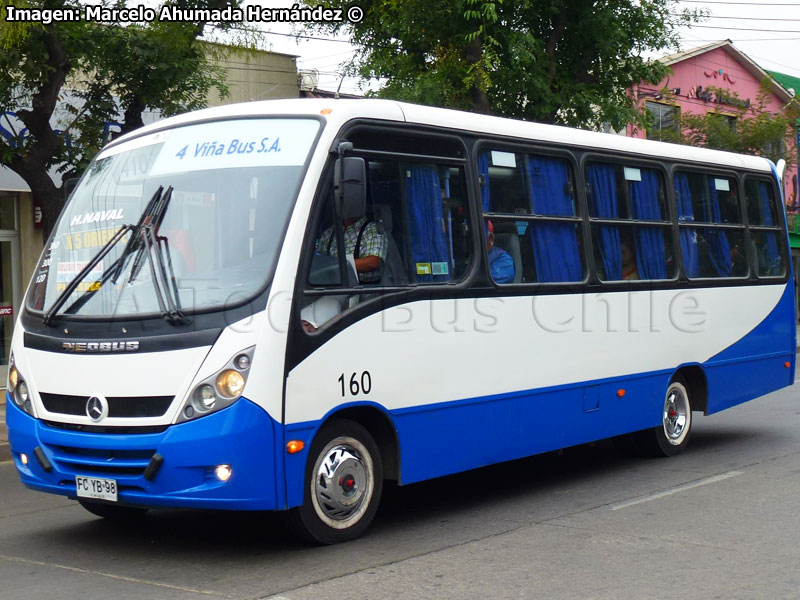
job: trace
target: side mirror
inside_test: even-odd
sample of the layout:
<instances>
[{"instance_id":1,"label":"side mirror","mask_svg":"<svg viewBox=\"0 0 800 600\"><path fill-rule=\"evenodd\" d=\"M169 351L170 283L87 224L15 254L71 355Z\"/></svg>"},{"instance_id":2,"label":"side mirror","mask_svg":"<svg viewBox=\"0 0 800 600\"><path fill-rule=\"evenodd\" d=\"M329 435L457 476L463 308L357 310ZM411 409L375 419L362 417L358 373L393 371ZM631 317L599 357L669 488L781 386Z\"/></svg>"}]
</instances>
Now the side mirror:
<instances>
[{"instance_id":1,"label":"side mirror","mask_svg":"<svg viewBox=\"0 0 800 600\"><path fill-rule=\"evenodd\" d=\"M343 157L336 160L334 176L334 196L336 204L336 213L341 220L357 220L366 215L366 164L364 159L360 157Z\"/></svg>"}]
</instances>

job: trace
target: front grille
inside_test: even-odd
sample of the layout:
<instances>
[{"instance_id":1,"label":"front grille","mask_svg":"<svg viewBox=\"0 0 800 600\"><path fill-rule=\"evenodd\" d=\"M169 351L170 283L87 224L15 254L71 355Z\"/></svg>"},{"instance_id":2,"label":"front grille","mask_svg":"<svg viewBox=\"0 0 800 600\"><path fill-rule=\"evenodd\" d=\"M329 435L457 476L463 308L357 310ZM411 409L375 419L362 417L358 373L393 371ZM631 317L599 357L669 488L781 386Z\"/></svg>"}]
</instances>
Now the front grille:
<instances>
[{"instance_id":1,"label":"front grille","mask_svg":"<svg viewBox=\"0 0 800 600\"><path fill-rule=\"evenodd\" d=\"M108 417L126 418L159 417L165 414L175 396L150 396L148 397L107 397L109 409ZM43 404L49 413L86 416L86 406L89 396L80 396L46 393L40 393Z\"/></svg>"},{"instance_id":2,"label":"front grille","mask_svg":"<svg viewBox=\"0 0 800 600\"><path fill-rule=\"evenodd\" d=\"M101 449L54 445L48 446L53 454L53 459L59 466L59 471L64 473L79 474L92 473L102 475L127 476L137 477L143 474L155 452L155 449L124 450L116 449Z\"/></svg>"},{"instance_id":3,"label":"front grille","mask_svg":"<svg viewBox=\"0 0 800 600\"><path fill-rule=\"evenodd\" d=\"M168 425L140 426L103 426L63 423L51 421L43 421L44 424L50 427L67 430L91 433L126 434L148 434L161 433L167 430Z\"/></svg>"}]
</instances>

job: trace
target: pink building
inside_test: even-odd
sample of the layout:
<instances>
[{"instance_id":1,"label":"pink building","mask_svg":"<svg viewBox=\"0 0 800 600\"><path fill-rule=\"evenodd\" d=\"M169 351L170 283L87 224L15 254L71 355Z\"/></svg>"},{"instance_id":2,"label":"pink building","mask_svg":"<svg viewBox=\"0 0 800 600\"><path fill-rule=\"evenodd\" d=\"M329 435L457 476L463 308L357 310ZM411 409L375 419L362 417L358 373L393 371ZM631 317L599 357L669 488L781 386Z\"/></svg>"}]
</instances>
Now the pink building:
<instances>
[{"instance_id":1,"label":"pink building","mask_svg":"<svg viewBox=\"0 0 800 600\"><path fill-rule=\"evenodd\" d=\"M761 83L764 78L770 79L770 94L765 109L772 113L781 111L794 97L794 90L787 90L770 77L768 73L726 40L665 57L660 60L671 67L673 73L657 85L642 84L634 88L634 93L641 105L651 111L656 119L654 129L677 129L681 114L718 112L728 119L731 127L735 129L737 120L754 116L758 107L758 96ZM793 165L784 176L784 192L787 205L796 210L798 197L797 186L797 166ZM647 137L647 132L629 124L626 135L634 137ZM795 133L787 136L787 147L794 147L796 143Z\"/></svg>"}]
</instances>

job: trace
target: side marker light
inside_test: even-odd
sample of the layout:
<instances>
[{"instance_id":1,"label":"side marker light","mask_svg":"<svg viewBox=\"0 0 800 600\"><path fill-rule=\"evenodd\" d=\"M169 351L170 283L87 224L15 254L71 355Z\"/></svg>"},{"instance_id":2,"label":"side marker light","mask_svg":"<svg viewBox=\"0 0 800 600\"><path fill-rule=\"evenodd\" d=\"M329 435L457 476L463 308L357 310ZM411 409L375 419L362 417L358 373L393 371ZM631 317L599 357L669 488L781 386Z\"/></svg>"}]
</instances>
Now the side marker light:
<instances>
[{"instance_id":1,"label":"side marker light","mask_svg":"<svg viewBox=\"0 0 800 600\"><path fill-rule=\"evenodd\" d=\"M785 362L784 364L785 368L790 368L791 364L790 362Z\"/></svg>"},{"instance_id":2,"label":"side marker light","mask_svg":"<svg viewBox=\"0 0 800 600\"><path fill-rule=\"evenodd\" d=\"M626 390L624 389L620 389L618 390L617 391L617 396L620 397L620 398L625 396L626 392Z\"/></svg>"},{"instance_id":3,"label":"side marker light","mask_svg":"<svg viewBox=\"0 0 800 600\"><path fill-rule=\"evenodd\" d=\"M325 108L320 111L321 116L322 115L327 115L332 113L332 109L330 108Z\"/></svg>"},{"instance_id":4,"label":"side marker light","mask_svg":"<svg viewBox=\"0 0 800 600\"><path fill-rule=\"evenodd\" d=\"M302 451L304 448L304 442L299 440L292 440L287 443L286 447L287 453L292 454Z\"/></svg>"}]
</instances>

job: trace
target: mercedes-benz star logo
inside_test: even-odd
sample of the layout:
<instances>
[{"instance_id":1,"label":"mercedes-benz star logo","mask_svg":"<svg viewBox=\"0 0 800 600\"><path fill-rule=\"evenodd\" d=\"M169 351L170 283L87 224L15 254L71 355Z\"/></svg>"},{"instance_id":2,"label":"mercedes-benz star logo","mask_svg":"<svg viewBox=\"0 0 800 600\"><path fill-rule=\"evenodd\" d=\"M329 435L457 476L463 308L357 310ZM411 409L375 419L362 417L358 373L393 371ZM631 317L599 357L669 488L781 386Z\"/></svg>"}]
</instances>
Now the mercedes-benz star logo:
<instances>
[{"instance_id":1,"label":"mercedes-benz star logo","mask_svg":"<svg viewBox=\"0 0 800 600\"><path fill-rule=\"evenodd\" d=\"M108 414L108 401L103 395L97 394L89 398L86 405L86 415L95 422L98 422L105 418Z\"/></svg>"}]
</instances>

